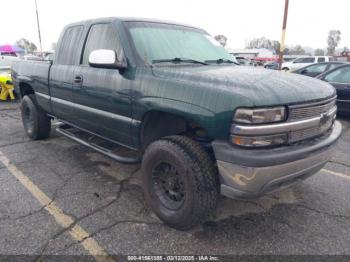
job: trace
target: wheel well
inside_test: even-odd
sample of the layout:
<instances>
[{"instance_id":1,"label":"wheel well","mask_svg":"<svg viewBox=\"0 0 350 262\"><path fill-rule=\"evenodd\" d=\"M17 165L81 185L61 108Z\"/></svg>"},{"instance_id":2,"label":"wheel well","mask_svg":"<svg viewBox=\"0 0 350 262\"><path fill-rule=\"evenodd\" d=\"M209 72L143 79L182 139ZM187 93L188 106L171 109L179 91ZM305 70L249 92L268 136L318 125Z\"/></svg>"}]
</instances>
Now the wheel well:
<instances>
[{"instance_id":1,"label":"wheel well","mask_svg":"<svg viewBox=\"0 0 350 262\"><path fill-rule=\"evenodd\" d=\"M157 111L148 112L143 118L140 135L140 139L142 148L144 149L151 143L161 138L166 136L177 135L182 135L187 136L193 138L199 138L200 141L210 141L206 130L195 122L180 116L174 114Z\"/></svg>"},{"instance_id":2,"label":"wheel well","mask_svg":"<svg viewBox=\"0 0 350 262\"><path fill-rule=\"evenodd\" d=\"M21 98L22 97L26 96L24 95L34 94L34 91L32 87L28 84L24 83L20 83L19 86Z\"/></svg>"}]
</instances>

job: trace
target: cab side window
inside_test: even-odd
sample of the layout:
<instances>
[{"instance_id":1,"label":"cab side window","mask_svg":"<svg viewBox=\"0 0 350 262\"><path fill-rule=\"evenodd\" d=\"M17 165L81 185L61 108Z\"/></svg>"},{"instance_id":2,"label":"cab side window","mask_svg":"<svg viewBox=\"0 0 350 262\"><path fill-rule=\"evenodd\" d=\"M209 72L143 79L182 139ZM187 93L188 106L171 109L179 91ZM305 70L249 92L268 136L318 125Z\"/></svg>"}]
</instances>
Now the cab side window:
<instances>
[{"instance_id":1,"label":"cab side window","mask_svg":"<svg viewBox=\"0 0 350 262\"><path fill-rule=\"evenodd\" d=\"M113 27L109 22L108 24L96 24L91 26L86 42L84 50L81 64L88 65L89 56L91 52L97 49L104 49L115 50L118 54L121 48L118 39L116 31Z\"/></svg>"},{"instance_id":2,"label":"cab side window","mask_svg":"<svg viewBox=\"0 0 350 262\"><path fill-rule=\"evenodd\" d=\"M67 28L62 38L58 52L57 60L56 63L62 65L73 65L77 63L77 48L79 44L82 39L83 29L84 28L81 24L80 26L75 26Z\"/></svg>"}]
</instances>

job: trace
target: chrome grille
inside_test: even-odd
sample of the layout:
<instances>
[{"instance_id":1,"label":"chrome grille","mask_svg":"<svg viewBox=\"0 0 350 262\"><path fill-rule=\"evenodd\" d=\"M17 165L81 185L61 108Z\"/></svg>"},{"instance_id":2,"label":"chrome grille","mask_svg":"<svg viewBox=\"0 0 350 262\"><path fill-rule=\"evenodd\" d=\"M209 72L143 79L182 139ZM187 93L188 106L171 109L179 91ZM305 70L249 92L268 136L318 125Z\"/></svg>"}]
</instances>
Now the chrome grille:
<instances>
[{"instance_id":1,"label":"chrome grille","mask_svg":"<svg viewBox=\"0 0 350 262\"><path fill-rule=\"evenodd\" d=\"M333 119L330 119L327 123L320 127L315 127L301 130L290 132L289 137L289 142L292 143L308 139L318 136L319 136L325 133L332 127L333 123Z\"/></svg>"},{"instance_id":2,"label":"chrome grille","mask_svg":"<svg viewBox=\"0 0 350 262\"><path fill-rule=\"evenodd\" d=\"M317 126L310 128L294 131L289 132L289 142L296 142L308 139L321 135L327 132L332 126L335 119L336 100L334 98L333 100L317 104L300 106L290 108L288 121L290 122L299 121L305 119L319 117L323 115L333 113L329 117L327 121L322 123L322 122Z\"/></svg>"},{"instance_id":3,"label":"chrome grille","mask_svg":"<svg viewBox=\"0 0 350 262\"><path fill-rule=\"evenodd\" d=\"M301 130L290 132L289 140L291 143L296 142L310 138L311 138L319 134L319 129L318 127L314 127L312 128Z\"/></svg>"},{"instance_id":4,"label":"chrome grille","mask_svg":"<svg viewBox=\"0 0 350 262\"><path fill-rule=\"evenodd\" d=\"M288 120L291 121L295 121L314 117L318 117L322 114L327 112L333 108L335 105L336 101L335 99L327 103L311 106L306 106L291 107L289 111L289 116Z\"/></svg>"}]
</instances>

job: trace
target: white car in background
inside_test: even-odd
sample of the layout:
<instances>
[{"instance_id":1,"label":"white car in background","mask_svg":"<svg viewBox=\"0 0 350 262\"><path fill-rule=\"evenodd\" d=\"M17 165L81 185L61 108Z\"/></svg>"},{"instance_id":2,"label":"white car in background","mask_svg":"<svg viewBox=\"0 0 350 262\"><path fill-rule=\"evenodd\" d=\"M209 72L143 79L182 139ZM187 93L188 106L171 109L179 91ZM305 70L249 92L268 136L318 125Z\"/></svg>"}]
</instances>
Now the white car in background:
<instances>
[{"instance_id":1,"label":"white car in background","mask_svg":"<svg viewBox=\"0 0 350 262\"><path fill-rule=\"evenodd\" d=\"M312 64L316 63L327 62L331 62L336 60L333 57L329 56L306 56L304 57L300 57L292 61L283 63L282 66L282 70L287 71L293 71Z\"/></svg>"},{"instance_id":2,"label":"white car in background","mask_svg":"<svg viewBox=\"0 0 350 262\"><path fill-rule=\"evenodd\" d=\"M15 61L19 61L20 59L19 57L12 55L10 55L6 53L0 52L0 67L11 67L13 62Z\"/></svg>"}]
</instances>

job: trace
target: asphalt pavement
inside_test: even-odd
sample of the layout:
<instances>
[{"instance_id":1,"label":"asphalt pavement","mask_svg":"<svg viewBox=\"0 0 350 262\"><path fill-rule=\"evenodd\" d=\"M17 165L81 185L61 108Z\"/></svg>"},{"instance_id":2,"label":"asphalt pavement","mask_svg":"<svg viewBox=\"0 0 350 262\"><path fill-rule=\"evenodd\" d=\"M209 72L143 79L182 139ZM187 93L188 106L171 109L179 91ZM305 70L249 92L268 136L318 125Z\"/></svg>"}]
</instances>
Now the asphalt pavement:
<instances>
[{"instance_id":1,"label":"asphalt pavement","mask_svg":"<svg viewBox=\"0 0 350 262\"><path fill-rule=\"evenodd\" d=\"M23 131L18 103L10 102L1 102L0 110L0 255L27 255L34 259L43 258L47 255L89 255L84 260L98 260L103 256L110 255L112 260L118 260L112 255L209 255L271 255L350 255L350 119L342 118L343 133L331 162L326 165L322 171L303 182L285 190L268 195L256 200L240 201L222 198L218 208L208 222L190 231L184 232L169 228L153 215L144 203L140 180L141 173L138 165L123 165L53 132L50 139L42 141L30 141Z\"/></svg>"}]
</instances>

